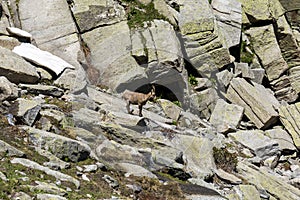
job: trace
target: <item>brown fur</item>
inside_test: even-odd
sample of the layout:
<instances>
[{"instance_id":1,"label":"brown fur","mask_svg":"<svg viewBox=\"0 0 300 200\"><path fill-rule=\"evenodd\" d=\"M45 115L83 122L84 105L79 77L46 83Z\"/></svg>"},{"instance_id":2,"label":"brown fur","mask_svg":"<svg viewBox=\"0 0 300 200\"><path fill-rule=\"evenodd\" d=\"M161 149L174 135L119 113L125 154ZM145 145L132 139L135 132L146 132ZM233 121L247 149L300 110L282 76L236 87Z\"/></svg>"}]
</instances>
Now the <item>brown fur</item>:
<instances>
[{"instance_id":1,"label":"brown fur","mask_svg":"<svg viewBox=\"0 0 300 200\"><path fill-rule=\"evenodd\" d=\"M138 105L139 109L139 116L142 116L142 109L143 105L145 105L148 100L155 97L155 89L153 85L151 91L147 94L140 93L131 91L129 90L125 90L122 95L122 97L126 102L126 107L129 114L132 114L133 110L131 112L130 109L130 104L137 105Z\"/></svg>"}]
</instances>

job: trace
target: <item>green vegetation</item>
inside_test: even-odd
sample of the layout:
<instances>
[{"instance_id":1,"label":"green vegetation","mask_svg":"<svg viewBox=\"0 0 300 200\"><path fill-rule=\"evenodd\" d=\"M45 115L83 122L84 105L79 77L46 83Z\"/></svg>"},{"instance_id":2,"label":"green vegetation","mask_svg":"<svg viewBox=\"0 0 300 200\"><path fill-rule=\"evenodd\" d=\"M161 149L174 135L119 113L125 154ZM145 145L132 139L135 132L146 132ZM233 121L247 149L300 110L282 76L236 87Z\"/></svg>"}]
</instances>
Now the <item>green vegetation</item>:
<instances>
[{"instance_id":1,"label":"green vegetation","mask_svg":"<svg viewBox=\"0 0 300 200\"><path fill-rule=\"evenodd\" d=\"M193 86L195 86L199 83L198 82L196 79L196 77L195 77L191 74L190 74L188 79L189 83Z\"/></svg>"},{"instance_id":2,"label":"green vegetation","mask_svg":"<svg viewBox=\"0 0 300 200\"><path fill-rule=\"evenodd\" d=\"M251 64L253 61L254 55L247 51L246 49L247 45L245 41L243 41L242 40L241 45L240 60L241 62Z\"/></svg>"},{"instance_id":3,"label":"green vegetation","mask_svg":"<svg viewBox=\"0 0 300 200\"><path fill-rule=\"evenodd\" d=\"M141 3L137 0L122 0L126 5L126 9L127 15L128 25L131 29L136 28L142 27L144 26L144 22L148 23L154 20L155 19L160 19L168 21L167 20L167 19L157 11L154 7L154 6L153 2L149 3L150 4L145 5Z\"/></svg>"},{"instance_id":4,"label":"green vegetation","mask_svg":"<svg viewBox=\"0 0 300 200\"><path fill-rule=\"evenodd\" d=\"M213 155L217 168L220 168L224 170L224 171L231 172L236 170L237 162L238 164L237 154L231 153L225 148L217 149L219 148L214 147L213 150Z\"/></svg>"},{"instance_id":5,"label":"green vegetation","mask_svg":"<svg viewBox=\"0 0 300 200\"><path fill-rule=\"evenodd\" d=\"M181 102L177 100L178 101L173 101L174 104L180 107L182 107Z\"/></svg>"},{"instance_id":6,"label":"green vegetation","mask_svg":"<svg viewBox=\"0 0 300 200\"><path fill-rule=\"evenodd\" d=\"M72 104L71 102L67 102L56 98L52 98L48 97L49 98L45 98L45 102L48 104L52 104L55 105L60 108L63 112L70 113L72 110Z\"/></svg>"}]
</instances>

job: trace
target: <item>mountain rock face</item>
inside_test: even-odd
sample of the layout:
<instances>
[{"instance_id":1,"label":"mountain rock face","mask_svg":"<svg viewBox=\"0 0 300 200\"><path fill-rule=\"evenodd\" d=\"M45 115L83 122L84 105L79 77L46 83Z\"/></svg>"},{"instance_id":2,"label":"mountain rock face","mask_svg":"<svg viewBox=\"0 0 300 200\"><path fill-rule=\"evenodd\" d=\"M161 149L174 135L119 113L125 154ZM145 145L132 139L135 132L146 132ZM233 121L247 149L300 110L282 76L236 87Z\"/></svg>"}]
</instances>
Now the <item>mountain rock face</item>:
<instances>
[{"instance_id":1,"label":"mountain rock face","mask_svg":"<svg viewBox=\"0 0 300 200\"><path fill-rule=\"evenodd\" d=\"M300 142L300 106L299 102L300 82L300 4L298 0L210 0L84 0L12 0L0 2L0 199L207 199L214 200L235 199L240 200L249 199L297 199L300 195L300 162L299 158ZM121 95L126 89L136 92L127 100L131 104L129 109ZM155 97L150 98L150 91L155 92ZM141 107L143 116L138 116Z\"/></svg>"}]
</instances>

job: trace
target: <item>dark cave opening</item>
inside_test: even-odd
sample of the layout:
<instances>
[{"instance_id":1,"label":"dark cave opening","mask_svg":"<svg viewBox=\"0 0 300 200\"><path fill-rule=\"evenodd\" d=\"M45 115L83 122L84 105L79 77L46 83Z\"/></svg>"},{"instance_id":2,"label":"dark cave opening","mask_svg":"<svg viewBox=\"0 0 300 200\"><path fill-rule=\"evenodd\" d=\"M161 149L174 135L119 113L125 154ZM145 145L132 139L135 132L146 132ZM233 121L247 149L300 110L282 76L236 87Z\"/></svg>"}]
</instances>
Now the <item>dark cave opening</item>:
<instances>
[{"instance_id":1,"label":"dark cave opening","mask_svg":"<svg viewBox=\"0 0 300 200\"><path fill-rule=\"evenodd\" d=\"M135 90L137 92L143 93L147 93L151 91L152 87L152 85L155 87L155 91L156 97L162 99L166 99L172 102L178 102L179 100L173 92L168 88L164 86L159 84L145 84L147 85L143 85Z\"/></svg>"}]
</instances>

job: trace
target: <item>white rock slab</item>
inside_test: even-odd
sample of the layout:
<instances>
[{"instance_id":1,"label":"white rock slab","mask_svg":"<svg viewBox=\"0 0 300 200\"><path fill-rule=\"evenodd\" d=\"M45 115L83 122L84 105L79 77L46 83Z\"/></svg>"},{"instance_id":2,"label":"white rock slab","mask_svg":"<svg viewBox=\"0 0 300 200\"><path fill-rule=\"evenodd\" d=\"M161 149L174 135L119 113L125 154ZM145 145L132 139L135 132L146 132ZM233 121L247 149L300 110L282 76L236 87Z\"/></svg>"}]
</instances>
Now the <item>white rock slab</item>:
<instances>
[{"instance_id":1,"label":"white rock slab","mask_svg":"<svg viewBox=\"0 0 300 200\"><path fill-rule=\"evenodd\" d=\"M42 66L50 70L56 74L57 76L61 74L66 68L74 69L76 68L62 59L46 51L41 50L33 45L32 45L28 43L22 43L22 44L18 46L13 49L13 52L34 63L38 65Z\"/></svg>"},{"instance_id":2,"label":"white rock slab","mask_svg":"<svg viewBox=\"0 0 300 200\"><path fill-rule=\"evenodd\" d=\"M73 183L78 189L80 186L80 182L76 179L68 175L62 173L58 171L51 170L50 168L46 167L43 166L33 161L27 159L21 158L15 158L11 160L12 165L13 164L20 164L24 166L29 168L38 170L42 171L51 176L53 176L62 181L67 181Z\"/></svg>"},{"instance_id":3,"label":"white rock slab","mask_svg":"<svg viewBox=\"0 0 300 200\"><path fill-rule=\"evenodd\" d=\"M15 27L7 27L6 29L9 34L11 35L20 36L18 37L23 37L31 39L32 37L32 35L26 31L20 29Z\"/></svg>"}]
</instances>

